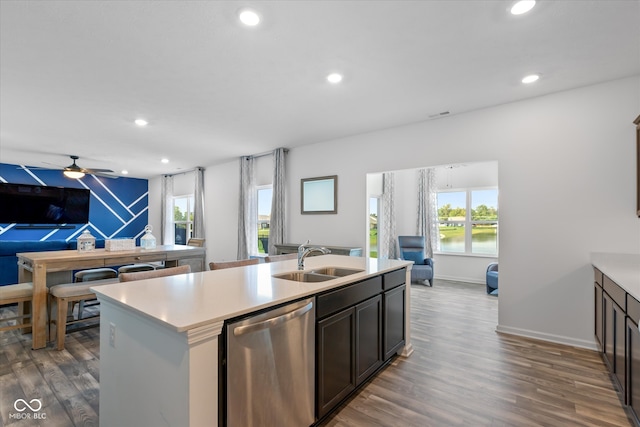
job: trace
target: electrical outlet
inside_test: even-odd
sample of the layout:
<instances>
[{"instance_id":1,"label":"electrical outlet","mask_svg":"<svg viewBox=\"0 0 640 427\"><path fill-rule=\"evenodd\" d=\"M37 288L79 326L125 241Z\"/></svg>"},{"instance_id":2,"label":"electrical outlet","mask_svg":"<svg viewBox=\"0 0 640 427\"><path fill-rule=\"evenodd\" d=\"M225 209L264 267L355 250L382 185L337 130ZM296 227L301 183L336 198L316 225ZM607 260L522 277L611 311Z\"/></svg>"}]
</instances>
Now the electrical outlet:
<instances>
[{"instance_id":1,"label":"electrical outlet","mask_svg":"<svg viewBox=\"0 0 640 427\"><path fill-rule=\"evenodd\" d=\"M116 330L116 326L114 323L110 323L109 338L110 346L115 348L115 340Z\"/></svg>"}]
</instances>

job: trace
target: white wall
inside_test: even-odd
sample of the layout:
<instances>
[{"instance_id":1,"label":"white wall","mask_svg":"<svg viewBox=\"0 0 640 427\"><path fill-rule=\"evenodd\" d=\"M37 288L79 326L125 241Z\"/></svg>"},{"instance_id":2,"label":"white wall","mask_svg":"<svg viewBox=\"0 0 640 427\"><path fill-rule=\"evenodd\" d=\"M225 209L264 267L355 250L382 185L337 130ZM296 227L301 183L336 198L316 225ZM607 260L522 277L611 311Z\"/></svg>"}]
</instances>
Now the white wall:
<instances>
[{"instance_id":1,"label":"white wall","mask_svg":"<svg viewBox=\"0 0 640 427\"><path fill-rule=\"evenodd\" d=\"M640 77L629 78L434 120L291 149L287 157L289 192L289 240L296 243L305 239L324 244L364 246L367 238L366 215L367 208L366 179L368 173L459 163L497 161L499 165L500 213L500 286L498 330L581 346L594 348L592 272L589 261L590 253L598 251L640 253L640 220L635 215L635 128L632 122L640 112ZM233 163L206 168L208 258L234 258L236 249L238 165ZM334 174L339 176L338 215L300 215L299 179Z\"/></svg>"}]
</instances>

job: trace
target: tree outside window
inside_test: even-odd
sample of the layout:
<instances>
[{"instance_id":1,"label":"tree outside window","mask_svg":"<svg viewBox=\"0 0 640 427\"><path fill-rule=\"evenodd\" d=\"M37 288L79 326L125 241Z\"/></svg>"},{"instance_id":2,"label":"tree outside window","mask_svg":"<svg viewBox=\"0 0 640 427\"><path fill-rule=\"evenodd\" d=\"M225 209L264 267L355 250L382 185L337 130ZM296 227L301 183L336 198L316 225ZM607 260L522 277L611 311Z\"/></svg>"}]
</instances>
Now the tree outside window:
<instances>
[{"instance_id":1,"label":"tree outside window","mask_svg":"<svg viewBox=\"0 0 640 427\"><path fill-rule=\"evenodd\" d=\"M193 215L194 199L193 195L189 195L185 196L173 197L173 210L174 214L173 219L175 230L175 244L185 245L187 243L188 239L192 237L193 229Z\"/></svg>"},{"instance_id":2,"label":"tree outside window","mask_svg":"<svg viewBox=\"0 0 640 427\"><path fill-rule=\"evenodd\" d=\"M498 251L498 189L489 189L475 190L467 189L457 191L439 192L437 196L438 200L438 213L440 232L440 252L462 253L496 255Z\"/></svg>"},{"instance_id":3,"label":"tree outside window","mask_svg":"<svg viewBox=\"0 0 640 427\"><path fill-rule=\"evenodd\" d=\"M258 253L263 254L268 254L268 244L270 229L270 219L272 199L272 185L262 186L257 188L258 212L257 225L258 223L258 234L257 232L258 240Z\"/></svg>"}]
</instances>

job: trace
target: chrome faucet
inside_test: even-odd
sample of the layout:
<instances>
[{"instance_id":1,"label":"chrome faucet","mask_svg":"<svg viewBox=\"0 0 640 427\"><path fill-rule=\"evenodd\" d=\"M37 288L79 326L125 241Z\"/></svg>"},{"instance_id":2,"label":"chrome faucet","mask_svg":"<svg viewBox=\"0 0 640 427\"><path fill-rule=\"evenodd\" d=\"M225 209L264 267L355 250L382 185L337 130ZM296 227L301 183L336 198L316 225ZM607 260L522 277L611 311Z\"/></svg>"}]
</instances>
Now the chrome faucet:
<instances>
[{"instance_id":1,"label":"chrome faucet","mask_svg":"<svg viewBox=\"0 0 640 427\"><path fill-rule=\"evenodd\" d=\"M304 270L304 259L310 254L314 252L319 252L323 254L327 254L331 252L329 249L322 247L312 247L306 248L305 246L309 244L311 240L307 240L307 243L301 244L298 248L297 258L298 262L298 270Z\"/></svg>"}]
</instances>

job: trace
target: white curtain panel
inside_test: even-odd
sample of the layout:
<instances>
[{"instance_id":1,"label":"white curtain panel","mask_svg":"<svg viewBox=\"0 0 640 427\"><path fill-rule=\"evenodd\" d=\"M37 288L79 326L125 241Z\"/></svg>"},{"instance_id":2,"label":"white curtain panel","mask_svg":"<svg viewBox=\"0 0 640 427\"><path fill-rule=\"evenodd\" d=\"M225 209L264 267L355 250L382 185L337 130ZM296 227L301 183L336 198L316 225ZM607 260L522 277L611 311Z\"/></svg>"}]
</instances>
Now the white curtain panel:
<instances>
[{"instance_id":1,"label":"white curtain panel","mask_svg":"<svg viewBox=\"0 0 640 427\"><path fill-rule=\"evenodd\" d=\"M286 236L286 230L285 226L286 220L286 214L285 210L286 204L286 175L285 158L286 150L283 148L279 148L273 151L273 164L274 168L272 190L272 201L270 219L270 226L268 254L276 254L275 244L281 244L285 242Z\"/></svg>"},{"instance_id":2,"label":"white curtain panel","mask_svg":"<svg viewBox=\"0 0 640 427\"><path fill-rule=\"evenodd\" d=\"M379 252L378 257L382 259L394 259L398 258L396 225L395 202L395 181L393 172L385 172L383 175L383 193L381 199L381 217L378 225L379 229Z\"/></svg>"},{"instance_id":3,"label":"white curtain panel","mask_svg":"<svg viewBox=\"0 0 640 427\"><path fill-rule=\"evenodd\" d=\"M169 175L162 176L161 201L162 205L161 212L161 223L162 227L161 232L161 239L164 245L173 245L175 242L175 232L173 224L173 176Z\"/></svg>"},{"instance_id":4,"label":"white curtain panel","mask_svg":"<svg viewBox=\"0 0 640 427\"><path fill-rule=\"evenodd\" d=\"M257 253L258 249L257 244L257 193L255 183L254 161L253 157L240 157L240 194L238 218L238 242L237 259L239 260L248 258L252 255Z\"/></svg>"},{"instance_id":5,"label":"white curtain panel","mask_svg":"<svg viewBox=\"0 0 640 427\"><path fill-rule=\"evenodd\" d=\"M435 177L435 170L432 168L423 168L417 170L418 178L418 201L417 206L418 210L417 217L417 235L425 236L425 248L426 256L430 258L433 257L433 251L438 249L439 245L439 226L437 212L437 197Z\"/></svg>"},{"instance_id":6,"label":"white curtain panel","mask_svg":"<svg viewBox=\"0 0 640 427\"><path fill-rule=\"evenodd\" d=\"M204 168L198 167L195 170L194 200L193 238L205 238L205 215L204 192Z\"/></svg>"}]
</instances>

